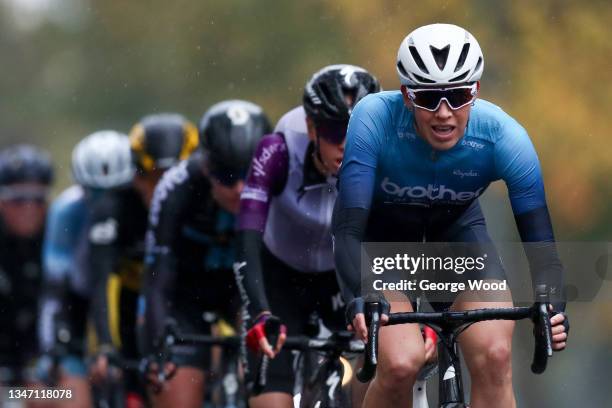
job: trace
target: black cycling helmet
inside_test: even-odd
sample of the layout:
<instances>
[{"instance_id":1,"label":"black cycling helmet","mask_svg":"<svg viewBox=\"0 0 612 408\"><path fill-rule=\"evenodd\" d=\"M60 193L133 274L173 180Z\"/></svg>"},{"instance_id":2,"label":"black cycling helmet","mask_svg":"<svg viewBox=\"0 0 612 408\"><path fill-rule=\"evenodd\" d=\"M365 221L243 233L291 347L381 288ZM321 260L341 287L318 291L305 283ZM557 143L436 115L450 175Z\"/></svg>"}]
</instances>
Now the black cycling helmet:
<instances>
[{"instance_id":1,"label":"black cycling helmet","mask_svg":"<svg viewBox=\"0 0 612 408\"><path fill-rule=\"evenodd\" d=\"M228 100L217 103L207 110L201 119L199 125L200 144L207 158L207 163L209 171L224 184L230 185L245 177L252 157L261 138L266 134L271 132L270 122L260 106L250 102L239 100Z\"/></svg>"},{"instance_id":2,"label":"black cycling helmet","mask_svg":"<svg viewBox=\"0 0 612 408\"><path fill-rule=\"evenodd\" d=\"M20 144L5 148L0 153L0 186L4 186L21 183L38 183L49 186L53 181L54 177L54 172L51 160L48 153L32 145Z\"/></svg>"},{"instance_id":3,"label":"black cycling helmet","mask_svg":"<svg viewBox=\"0 0 612 408\"><path fill-rule=\"evenodd\" d=\"M134 162L140 171L148 172L158 169L165 170L187 157L197 148L198 142L197 130L193 124L181 115L173 113L162 113L146 116L131 129L129 136Z\"/></svg>"},{"instance_id":4,"label":"black cycling helmet","mask_svg":"<svg viewBox=\"0 0 612 408\"><path fill-rule=\"evenodd\" d=\"M305 86L303 98L303 106L308 117L316 123L323 121L331 121L348 122L352 110L355 104L369 93L380 92L380 86L378 80L366 70L358 66L343 64L326 66L315 73Z\"/></svg>"}]
</instances>

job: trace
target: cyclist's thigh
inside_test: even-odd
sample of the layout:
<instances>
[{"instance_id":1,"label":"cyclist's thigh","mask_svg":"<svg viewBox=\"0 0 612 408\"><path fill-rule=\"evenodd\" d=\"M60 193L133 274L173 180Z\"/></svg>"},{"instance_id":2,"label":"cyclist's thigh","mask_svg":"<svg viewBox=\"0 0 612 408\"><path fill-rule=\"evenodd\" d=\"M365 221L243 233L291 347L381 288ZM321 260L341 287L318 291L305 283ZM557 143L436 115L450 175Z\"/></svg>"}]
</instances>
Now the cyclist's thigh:
<instances>
[{"instance_id":1,"label":"cyclist's thigh","mask_svg":"<svg viewBox=\"0 0 612 408\"><path fill-rule=\"evenodd\" d=\"M308 275L306 275L307 281L302 282L300 286L304 288L303 297L303 302L308 309L310 309L310 313L314 312L319 316L326 328L332 331L346 330L345 312L345 305L337 280L335 271L331 271ZM306 313L302 316L307 318Z\"/></svg>"},{"instance_id":2,"label":"cyclist's thigh","mask_svg":"<svg viewBox=\"0 0 612 408\"><path fill-rule=\"evenodd\" d=\"M468 367L471 371L481 363L488 356L494 355L500 356L507 355L511 352L512 338L515 322L503 320L490 320L476 323L472 325L461 334L458 342L464 355ZM453 310L468 310L484 308L506 308L514 306L511 301L487 302L471 301L468 293L464 293L459 296L453 305Z\"/></svg>"},{"instance_id":3,"label":"cyclist's thigh","mask_svg":"<svg viewBox=\"0 0 612 408\"><path fill-rule=\"evenodd\" d=\"M475 268L464 274L437 272L435 276L437 281L444 282L460 282L467 285L469 281L478 281L491 280L502 281L506 280L506 275L499 255L488 233L484 217L477 201L475 201L458 219L445 230L436 232L429 238L433 241L457 243L452 249L454 257L463 256L476 258L480 257L484 259L484 268L480 269ZM463 293L463 301L466 301L466 292L450 293L446 291L440 295L445 299L441 302L430 302L435 311L446 310L458 302L459 295ZM506 301L510 298L508 293L495 293L487 299L494 301ZM482 295L492 295L483 291ZM483 296L475 299L485 299Z\"/></svg>"}]
</instances>

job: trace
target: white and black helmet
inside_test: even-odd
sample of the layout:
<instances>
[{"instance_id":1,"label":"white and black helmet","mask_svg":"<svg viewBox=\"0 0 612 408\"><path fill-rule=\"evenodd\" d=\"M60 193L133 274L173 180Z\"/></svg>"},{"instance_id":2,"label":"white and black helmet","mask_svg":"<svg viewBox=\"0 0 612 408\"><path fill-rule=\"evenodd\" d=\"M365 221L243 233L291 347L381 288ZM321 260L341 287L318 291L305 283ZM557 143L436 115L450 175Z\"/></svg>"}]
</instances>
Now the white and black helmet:
<instances>
[{"instance_id":1,"label":"white and black helmet","mask_svg":"<svg viewBox=\"0 0 612 408\"><path fill-rule=\"evenodd\" d=\"M399 48L397 59L397 70L402 85L415 86L451 85L478 81L481 77L484 65L483 55L478 42L467 30L452 24L432 24L417 28L405 37Z\"/></svg>"},{"instance_id":2,"label":"white and black helmet","mask_svg":"<svg viewBox=\"0 0 612 408\"><path fill-rule=\"evenodd\" d=\"M73 176L76 182L83 186L93 188L111 188L123 185L130 182L134 176L135 170L131 155L130 143L127 135L111 130L103 130L91 134L78 143L72 152L72 164Z\"/></svg>"},{"instance_id":3,"label":"white and black helmet","mask_svg":"<svg viewBox=\"0 0 612 408\"><path fill-rule=\"evenodd\" d=\"M354 65L342 64L328 65L316 72L306 84L303 96L303 106L308 117L315 121L343 121L348 122L352 109L357 102L367 95L381 90L378 80L373 75L363 68ZM352 95L348 100L346 95Z\"/></svg>"}]
</instances>

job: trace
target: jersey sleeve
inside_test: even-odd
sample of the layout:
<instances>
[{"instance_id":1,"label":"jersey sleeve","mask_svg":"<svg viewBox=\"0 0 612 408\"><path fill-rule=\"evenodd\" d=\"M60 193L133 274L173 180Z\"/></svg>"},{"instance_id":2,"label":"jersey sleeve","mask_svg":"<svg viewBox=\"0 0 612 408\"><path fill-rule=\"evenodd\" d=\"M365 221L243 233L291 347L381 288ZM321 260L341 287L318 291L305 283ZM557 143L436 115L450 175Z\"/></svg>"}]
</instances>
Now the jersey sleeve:
<instances>
[{"instance_id":1,"label":"jersey sleeve","mask_svg":"<svg viewBox=\"0 0 612 408\"><path fill-rule=\"evenodd\" d=\"M252 159L244 188L241 194L240 211L238 226L239 230L252 230L263 232L265 227L270 203L273 196L282 192L287 180L289 165L289 157L286 143L282 134L275 133L266 136L261 140Z\"/></svg>"},{"instance_id":2,"label":"jersey sleeve","mask_svg":"<svg viewBox=\"0 0 612 408\"><path fill-rule=\"evenodd\" d=\"M174 288L176 278L177 260L173 246L178 240L186 208L193 197L188 169L188 161L183 161L165 173L155 189L150 208L148 226L145 240L146 244L145 265L143 288L145 300L145 324L150 346L160 337L164 329L165 322L170 313L169 304Z\"/></svg>"},{"instance_id":3,"label":"jersey sleeve","mask_svg":"<svg viewBox=\"0 0 612 408\"><path fill-rule=\"evenodd\" d=\"M72 261L72 248L69 244L68 235L64 229L65 222L63 210L54 202L49 211L45 231L43 246L43 269L42 294L39 309L38 331L39 349L44 353L50 353L55 346L57 329L55 325L61 306L65 301L64 294L68 279L68 275Z\"/></svg>"},{"instance_id":4,"label":"jersey sleeve","mask_svg":"<svg viewBox=\"0 0 612 408\"><path fill-rule=\"evenodd\" d=\"M525 130L517 123L513 121L503 128L501 138L495 145L496 170L500 178L504 180L507 185L518 231L524 244L525 251L529 262L534 287L544 283L549 289L554 309L562 312L565 308L564 271L557 252L552 224L546 202L543 180L539 160L534 147Z\"/></svg>"},{"instance_id":5,"label":"jersey sleeve","mask_svg":"<svg viewBox=\"0 0 612 408\"><path fill-rule=\"evenodd\" d=\"M379 116L381 109L386 109L383 102L369 95L357 104L351 116L347 132L347 138L343 162L339 176L339 195L335 205L332 220L332 228L334 247L334 256L337 276L345 301L350 302L354 297L359 296L360 286L360 273L359 262L361 258L360 251L371 206L376 175L376 170L385 127Z\"/></svg>"},{"instance_id":6,"label":"jersey sleeve","mask_svg":"<svg viewBox=\"0 0 612 408\"><path fill-rule=\"evenodd\" d=\"M263 138L259 144L251 163L245 186L241 195L241 203L239 216L237 241L238 251L234 272L244 305L248 315L244 318L255 317L264 310L270 310L264 286L262 268L261 253L263 242L262 238L266 223L271 200L273 196L282 192L287 181L289 166L289 155L286 143L282 134L274 133Z\"/></svg>"},{"instance_id":7,"label":"jersey sleeve","mask_svg":"<svg viewBox=\"0 0 612 408\"><path fill-rule=\"evenodd\" d=\"M495 165L498 176L504 180L507 185L514 214L520 214L546 205L545 200L543 181L538 157L531 141L524 128L514 122L506 125L502 128L502 135L495 145Z\"/></svg>"},{"instance_id":8,"label":"jersey sleeve","mask_svg":"<svg viewBox=\"0 0 612 408\"><path fill-rule=\"evenodd\" d=\"M356 208L369 209L371 205L375 181L377 164L385 127L379 117L379 110L385 109L383 101L375 99L374 95L369 95L357 104L351 116L347 131L346 143L343 161L339 175L339 192L340 208Z\"/></svg>"}]
</instances>

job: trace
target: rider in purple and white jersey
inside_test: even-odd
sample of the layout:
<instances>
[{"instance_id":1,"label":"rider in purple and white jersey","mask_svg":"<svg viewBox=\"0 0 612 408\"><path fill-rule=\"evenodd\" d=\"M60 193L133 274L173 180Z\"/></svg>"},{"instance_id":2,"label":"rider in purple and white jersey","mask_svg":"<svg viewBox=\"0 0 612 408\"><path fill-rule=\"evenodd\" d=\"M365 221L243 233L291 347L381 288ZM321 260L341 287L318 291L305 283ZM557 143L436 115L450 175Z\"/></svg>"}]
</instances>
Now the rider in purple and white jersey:
<instances>
[{"instance_id":1,"label":"rider in purple and white jersey","mask_svg":"<svg viewBox=\"0 0 612 408\"><path fill-rule=\"evenodd\" d=\"M264 322L274 313L286 327L286 332L292 335L304 334L310 316L315 311L330 328L344 328L344 303L341 297L335 275L331 235L331 217L336 196L336 174L342 161L346 129L353 106L367 94L380 91L378 81L364 69L350 65L332 65L319 70L306 85L302 105L284 115L276 126L275 133L265 136L260 143L253 159L241 200L239 223L239 252L235 270L247 312L244 322L251 327L246 337L249 348L261 351L273 358L269 364L267 385L259 396L250 399L251 407L280 406L291 407L294 382L291 352L279 351L284 337L272 348L265 339ZM250 376L253 370L253 360L250 360Z\"/></svg>"}]
</instances>

